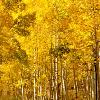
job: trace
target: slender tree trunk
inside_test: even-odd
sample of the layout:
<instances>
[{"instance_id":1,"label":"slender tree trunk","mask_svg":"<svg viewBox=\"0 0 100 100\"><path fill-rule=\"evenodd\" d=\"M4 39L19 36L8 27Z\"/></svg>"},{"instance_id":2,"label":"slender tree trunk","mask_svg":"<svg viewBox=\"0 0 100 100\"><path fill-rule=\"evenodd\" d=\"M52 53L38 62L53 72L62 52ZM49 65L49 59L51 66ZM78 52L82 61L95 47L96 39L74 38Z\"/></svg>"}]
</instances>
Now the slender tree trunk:
<instances>
[{"instance_id":1,"label":"slender tree trunk","mask_svg":"<svg viewBox=\"0 0 100 100\"><path fill-rule=\"evenodd\" d=\"M96 41L96 67L95 65L96 69L95 67L96 75L97 82L96 80L97 88L97 100L100 100L100 74L99 70L100 72L99 63L99 58L98 60L99 56L99 44L98 43L100 42Z\"/></svg>"},{"instance_id":2,"label":"slender tree trunk","mask_svg":"<svg viewBox=\"0 0 100 100\"><path fill-rule=\"evenodd\" d=\"M66 96L65 94L66 99L64 100L69 100L68 94L68 90L67 81L67 70L65 70L65 90Z\"/></svg>"},{"instance_id":3,"label":"slender tree trunk","mask_svg":"<svg viewBox=\"0 0 100 100\"><path fill-rule=\"evenodd\" d=\"M93 75L93 71L92 64L90 63L88 64L89 70L89 80L90 90L89 88L90 94L90 100L94 100L93 95L93 91L94 93L93 88L93 78L92 80Z\"/></svg>"},{"instance_id":4,"label":"slender tree trunk","mask_svg":"<svg viewBox=\"0 0 100 100\"><path fill-rule=\"evenodd\" d=\"M23 79L21 77L21 88L22 100L24 100L24 88L23 83Z\"/></svg>"},{"instance_id":5,"label":"slender tree trunk","mask_svg":"<svg viewBox=\"0 0 100 100\"><path fill-rule=\"evenodd\" d=\"M62 100L66 100L66 95L67 97L66 92L66 84L65 79L66 81L65 77L66 79L65 75L66 77L65 71L66 71L63 67L63 97L64 99Z\"/></svg>"},{"instance_id":6,"label":"slender tree trunk","mask_svg":"<svg viewBox=\"0 0 100 100\"><path fill-rule=\"evenodd\" d=\"M51 76L50 81L50 100L54 100L54 70L53 72L54 68L53 65L54 67L53 63L54 65L53 60L53 56L54 55L50 54L50 58L51 68L51 74L50 78ZM51 44L51 51L53 48L52 47L52 43ZM51 38L51 43L52 41L52 40Z\"/></svg>"},{"instance_id":7,"label":"slender tree trunk","mask_svg":"<svg viewBox=\"0 0 100 100\"><path fill-rule=\"evenodd\" d=\"M91 77L92 77L92 98L93 98L93 100L96 100L96 90L95 90L97 88L95 87L96 85L95 85L95 69L93 68L92 74ZM93 66L94 67L94 66Z\"/></svg>"},{"instance_id":8,"label":"slender tree trunk","mask_svg":"<svg viewBox=\"0 0 100 100\"><path fill-rule=\"evenodd\" d=\"M69 100L68 94L68 90L67 81L67 68L66 70L67 66L66 68L67 65L65 60L64 65L65 70L64 68L65 71L64 77L65 85L65 92L66 96L65 94L65 100Z\"/></svg>"},{"instance_id":9,"label":"slender tree trunk","mask_svg":"<svg viewBox=\"0 0 100 100\"><path fill-rule=\"evenodd\" d=\"M100 50L99 46L100 42L98 45L98 76L99 74L98 81L98 88L99 98L100 100Z\"/></svg>"},{"instance_id":10,"label":"slender tree trunk","mask_svg":"<svg viewBox=\"0 0 100 100\"><path fill-rule=\"evenodd\" d=\"M88 66L88 80L89 92L88 90L89 96L89 100L91 100L91 67L89 63Z\"/></svg>"},{"instance_id":11,"label":"slender tree trunk","mask_svg":"<svg viewBox=\"0 0 100 100\"><path fill-rule=\"evenodd\" d=\"M63 58L61 56L60 60L61 66L61 100L66 100L66 85L67 84L66 81L65 82L66 78L66 73L65 75L66 71L63 64ZM66 84L65 84L65 83L66 83Z\"/></svg>"},{"instance_id":12,"label":"slender tree trunk","mask_svg":"<svg viewBox=\"0 0 100 100\"><path fill-rule=\"evenodd\" d=\"M37 99L40 100L40 97L38 96L40 91L39 88L40 83L37 88ZM39 70L38 69L37 77L39 80L40 74Z\"/></svg>"},{"instance_id":13,"label":"slender tree trunk","mask_svg":"<svg viewBox=\"0 0 100 100\"><path fill-rule=\"evenodd\" d=\"M98 36L97 35L99 23L99 11L98 13L99 9L98 7L99 1L98 0L94 0L92 1L93 3L93 11L94 25L94 33L95 45L95 49L94 54L95 52L95 56L94 59L95 57L94 64L95 69L96 83L96 100L100 100L100 79L99 76L100 78L99 73L99 68L98 55L98 50L99 52L98 45Z\"/></svg>"},{"instance_id":14,"label":"slender tree trunk","mask_svg":"<svg viewBox=\"0 0 100 100\"><path fill-rule=\"evenodd\" d=\"M43 97L42 92L43 92L42 87L42 83L40 82L38 90L38 94L39 94L38 100L42 100ZM39 73L39 78L41 76L42 72L40 70ZM44 86L44 88L45 88L45 87Z\"/></svg>"},{"instance_id":15,"label":"slender tree trunk","mask_svg":"<svg viewBox=\"0 0 100 100\"><path fill-rule=\"evenodd\" d=\"M54 100L58 100L58 59L59 58L55 57L54 62L54 81L55 79L54 84Z\"/></svg>"},{"instance_id":16,"label":"slender tree trunk","mask_svg":"<svg viewBox=\"0 0 100 100\"><path fill-rule=\"evenodd\" d=\"M74 77L74 81L75 93L75 97L77 100L78 95L77 97L78 90L77 92L77 83L76 78L76 74L74 66L73 67L73 71Z\"/></svg>"},{"instance_id":17,"label":"slender tree trunk","mask_svg":"<svg viewBox=\"0 0 100 100\"><path fill-rule=\"evenodd\" d=\"M33 75L33 100L36 100L36 72L34 72ZM36 53L36 47L34 50L34 67L36 67L36 58L37 60Z\"/></svg>"},{"instance_id":18,"label":"slender tree trunk","mask_svg":"<svg viewBox=\"0 0 100 100\"><path fill-rule=\"evenodd\" d=\"M63 100L63 67L62 62L62 58L60 58L61 68L61 100Z\"/></svg>"},{"instance_id":19,"label":"slender tree trunk","mask_svg":"<svg viewBox=\"0 0 100 100\"><path fill-rule=\"evenodd\" d=\"M34 84L33 91L33 100L36 100L36 74L35 72L33 76L34 78L33 83L34 81L33 86Z\"/></svg>"}]
</instances>

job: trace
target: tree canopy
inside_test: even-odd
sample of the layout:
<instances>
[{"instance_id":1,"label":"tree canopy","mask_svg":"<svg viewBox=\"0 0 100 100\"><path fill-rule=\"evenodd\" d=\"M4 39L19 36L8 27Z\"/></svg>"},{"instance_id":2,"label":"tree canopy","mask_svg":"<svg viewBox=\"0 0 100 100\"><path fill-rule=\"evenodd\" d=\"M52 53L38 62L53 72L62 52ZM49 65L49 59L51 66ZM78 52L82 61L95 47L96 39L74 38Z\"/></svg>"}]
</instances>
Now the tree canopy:
<instances>
[{"instance_id":1,"label":"tree canopy","mask_svg":"<svg viewBox=\"0 0 100 100\"><path fill-rule=\"evenodd\" d=\"M0 100L88 100L97 100L98 94L96 88L96 74L98 79L100 75L96 73L99 71L95 69L99 66L98 64L99 58L98 54L100 45L98 41L100 39L99 28L100 20L99 15L100 17L99 5L100 7L100 1L94 0L0 0L0 59Z\"/></svg>"}]
</instances>

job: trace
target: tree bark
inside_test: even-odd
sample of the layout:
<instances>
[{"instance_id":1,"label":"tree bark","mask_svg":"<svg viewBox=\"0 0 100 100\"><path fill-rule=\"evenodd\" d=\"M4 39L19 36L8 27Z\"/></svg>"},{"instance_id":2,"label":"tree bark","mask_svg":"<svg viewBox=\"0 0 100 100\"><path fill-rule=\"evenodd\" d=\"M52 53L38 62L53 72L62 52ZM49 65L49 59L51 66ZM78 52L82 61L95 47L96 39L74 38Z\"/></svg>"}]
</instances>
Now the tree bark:
<instances>
[{"instance_id":1,"label":"tree bark","mask_svg":"<svg viewBox=\"0 0 100 100\"><path fill-rule=\"evenodd\" d=\"M54 100L58 100L58 59L59 58L55 57L54 62Z\"/></svg>"}]
</instances>

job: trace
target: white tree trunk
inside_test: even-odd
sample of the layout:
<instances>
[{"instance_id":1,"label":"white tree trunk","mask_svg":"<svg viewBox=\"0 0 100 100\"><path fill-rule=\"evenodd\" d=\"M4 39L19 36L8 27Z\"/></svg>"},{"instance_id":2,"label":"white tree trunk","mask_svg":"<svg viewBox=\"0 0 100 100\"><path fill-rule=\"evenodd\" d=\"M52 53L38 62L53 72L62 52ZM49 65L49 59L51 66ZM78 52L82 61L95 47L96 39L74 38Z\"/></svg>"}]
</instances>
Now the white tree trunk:
<instances>
[{"instance_id":1,"label":"white tree trunk","mask_svg":"<svg viewBox=\"0 0 100 100\"><path fill-rule=\"evenodd\" d=\"M24 90L23 83L23 79L21 77L21 90L22 96L22 100L24 100Z\"/></svg>"}]
</instances>

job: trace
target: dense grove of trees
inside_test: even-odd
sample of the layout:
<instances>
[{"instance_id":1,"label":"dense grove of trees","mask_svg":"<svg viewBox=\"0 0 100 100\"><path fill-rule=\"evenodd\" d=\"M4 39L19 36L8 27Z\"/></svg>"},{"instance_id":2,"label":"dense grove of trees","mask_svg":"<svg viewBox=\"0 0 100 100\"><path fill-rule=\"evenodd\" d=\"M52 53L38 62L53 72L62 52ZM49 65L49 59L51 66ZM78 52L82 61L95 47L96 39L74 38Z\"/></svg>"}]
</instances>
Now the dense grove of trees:
<instances>
[{"instance_id":1,"label":"dense grove of trees","mask_svg":"<svg viewBox=\"0 0 100 100\"><path fill-rule=\"evenodd\" d=\"M100 83L99 54L100 40L99 42L100 36L100 0L0 0L0 100L100 100Z\"/></svg>"}]
</instances>

